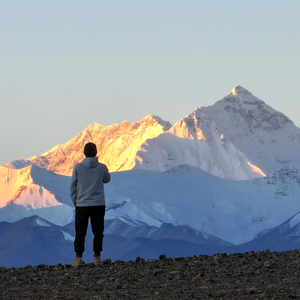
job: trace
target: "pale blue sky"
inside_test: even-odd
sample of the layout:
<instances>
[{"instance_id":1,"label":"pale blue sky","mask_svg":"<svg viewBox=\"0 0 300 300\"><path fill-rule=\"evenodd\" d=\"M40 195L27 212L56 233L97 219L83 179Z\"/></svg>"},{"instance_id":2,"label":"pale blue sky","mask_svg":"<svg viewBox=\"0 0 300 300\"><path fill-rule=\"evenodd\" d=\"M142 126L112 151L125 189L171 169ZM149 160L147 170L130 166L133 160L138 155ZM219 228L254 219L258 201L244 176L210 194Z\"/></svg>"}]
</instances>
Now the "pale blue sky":
<instances>
[{"instance_id":1,"label":"pale blue sky","mask_svg":"<svg viewBox=\"0 0 300 300\"><path fill-rule=\"evenodd\" d=\"M90 1L64 0L42 1L38 0L0 1L0 119L1 133L0 164L19 159L41 154L58 144L66 142L93 122L108 125L126 120L132 123L149 114L157 115L173 124L199 106L208 106L225 96L236 84L240 84L269 105L287 115L300 128L299 106L300 94L298 86L300 65L300 0L294 0L251 0L181 0L125 0Z\"/></svg>"}]
</instances>

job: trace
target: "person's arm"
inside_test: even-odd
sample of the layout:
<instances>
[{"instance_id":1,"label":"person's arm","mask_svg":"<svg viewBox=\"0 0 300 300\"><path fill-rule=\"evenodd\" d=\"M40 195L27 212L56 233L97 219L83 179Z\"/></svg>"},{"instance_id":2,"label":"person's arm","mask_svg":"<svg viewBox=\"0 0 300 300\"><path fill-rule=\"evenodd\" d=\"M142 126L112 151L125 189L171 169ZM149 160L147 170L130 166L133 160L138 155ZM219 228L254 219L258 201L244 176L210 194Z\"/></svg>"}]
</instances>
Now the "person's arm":
<instances>
[{"instance_id":1,"label":"person's arm","mask_svg":"<svg viewBox=\"0 0 300 300\"><path fill-rule=\"evenodd\" d=\"M111 178L111 176L106 166L105 167L105 173L103 179L103 183L107 183L110 182Z\"/></svg>"},{"instance_id":2,"label":"person's arm","mask_svg":"<svg viewBox=\"0 0 300 300\"><path fill-rule=\"evenodd\" d=\"M75 206L76 206L77 194L77 183L78 179L77 174L77 167L75 166L73 170L71 181L70 190L70 196L72 201L74 205Z\"/></svg>"}]
</instances>

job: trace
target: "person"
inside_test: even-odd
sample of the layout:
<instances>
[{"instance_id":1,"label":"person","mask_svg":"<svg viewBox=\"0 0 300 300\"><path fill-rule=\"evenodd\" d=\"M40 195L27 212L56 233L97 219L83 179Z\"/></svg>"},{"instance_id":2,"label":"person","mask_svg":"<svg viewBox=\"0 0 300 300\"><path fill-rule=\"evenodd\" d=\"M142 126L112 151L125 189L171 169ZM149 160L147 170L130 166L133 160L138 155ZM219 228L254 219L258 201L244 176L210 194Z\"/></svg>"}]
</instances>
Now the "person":
<instances>
[{"instance_id":1,"label":"person","mask_svg":"<svg viewBox=\"0 0 300 300\"><path fill-rule=\"evenodd\" d=\"M105 209L105 200L104 187L103 183L107 183L110 181L111 177L106 165L98 162L97 153L97 146L93 143L87 143L84 148L84 153L85 157L81 163L76 164L73 170L70 188L70 196L75 207L75 232L74 248L76 255L75 259L72 265L75 267L83 263L82 256L85 249L85 238L89 219L90 219L92 230L94 237L93 243L94 259L94 264L96 265L100 264L101 260L100 256L102 249Z\"/></svg>"}]
</instances>

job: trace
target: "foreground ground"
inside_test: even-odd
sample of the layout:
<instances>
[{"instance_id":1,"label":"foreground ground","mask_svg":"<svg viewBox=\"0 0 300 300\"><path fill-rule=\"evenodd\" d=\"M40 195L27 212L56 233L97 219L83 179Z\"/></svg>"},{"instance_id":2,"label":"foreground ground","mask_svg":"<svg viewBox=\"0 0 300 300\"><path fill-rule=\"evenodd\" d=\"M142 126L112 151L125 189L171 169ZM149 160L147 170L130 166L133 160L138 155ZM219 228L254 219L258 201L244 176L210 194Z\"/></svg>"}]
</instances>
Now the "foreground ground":
<instances>
[{"instance_id":1,"label":"foreground ground","mask_svg":"<svg viewBox=\"0 0 300 300\"><path fill-rule=\"evenodd\" d=\"M91 299L210 299L300 299L300 251L298 250L277 253L268 251L263 252L226 255L227 254L217 254L213 256L197 256L186 258L166 258L162 256L157 260L148 260L138 259L129 262L119 261L112 263L108 259L96 267L92 264L86 264L74 269L69 265L61 265L49 266L41 265L32 267L4 269L0 267L0 299L78 299L82 300Z\"/></svg>"}]
</instances>

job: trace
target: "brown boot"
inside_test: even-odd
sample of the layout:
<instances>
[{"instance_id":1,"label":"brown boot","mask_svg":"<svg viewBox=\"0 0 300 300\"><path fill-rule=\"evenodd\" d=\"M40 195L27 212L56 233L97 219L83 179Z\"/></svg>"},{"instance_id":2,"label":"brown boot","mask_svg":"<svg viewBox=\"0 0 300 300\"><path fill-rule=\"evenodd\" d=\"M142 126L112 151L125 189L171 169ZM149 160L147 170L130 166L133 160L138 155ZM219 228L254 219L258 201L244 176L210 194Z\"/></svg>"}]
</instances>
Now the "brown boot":
<instances>
[{"instance_id":1,"label":"brown boot","mask_svg":"<svg viewBox=\"0 0 300 300\"><path fill-rule=\"evenodd\" d=\"M83 264L82 257L76 257L72 265L73 267L77 267L82 264Z\"/></svg>"},{"instance_id":2,"label":"brown boot","mask_svg":"<svg viewBox=\"0 0 300 300\"><path fill-rule=\"evenodd\" d=\"M94 265L96 266L100 264L101 263L101 259L100 256L94 256Z\"/></svg>"}]
</instances>

